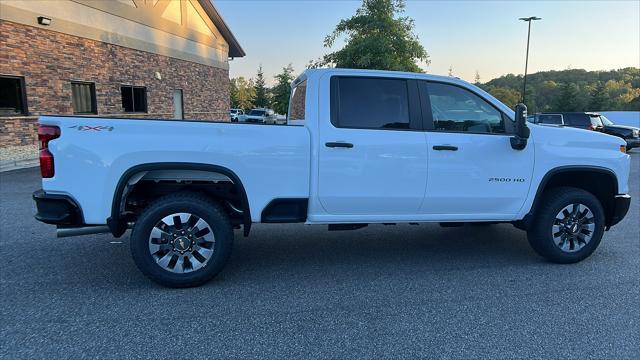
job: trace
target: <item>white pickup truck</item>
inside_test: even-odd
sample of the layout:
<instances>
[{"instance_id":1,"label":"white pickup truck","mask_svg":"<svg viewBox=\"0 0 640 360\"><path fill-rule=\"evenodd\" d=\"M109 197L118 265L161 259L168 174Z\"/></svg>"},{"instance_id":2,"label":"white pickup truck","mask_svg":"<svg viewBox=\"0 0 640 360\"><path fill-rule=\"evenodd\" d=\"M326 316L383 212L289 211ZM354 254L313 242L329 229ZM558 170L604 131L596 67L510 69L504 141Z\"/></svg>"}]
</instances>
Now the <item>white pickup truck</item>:
<instances>
[{"instance_id":1,"label":"white pickup truck","mask_svg":"<svg viewBox=\"0 0 640 360\"><path fill-rule=\"evenodd\" d=\"M72 116L41 116L39 128L42 189L34 193L38 220L58 226L58 236L108 232L119 238L132 226L130 241L131 253L139 269L151 279L168 287L185 287L201 285L219 273L229 257L236 228L243 228L246 237L253 223L289 223L328 224L329 230L351 230L371 224L437 222L448 226L472 222L511 223L527 232L530 244L538 253L552 262L573 263L588 257L598 246L605 230L621 221L629 209L628 179L631 164L622 139L596 132L526 123L526 107L518 105L515 112L481 89L459 79L412 73L335 69L307 70L293 82L287 125L274 126L240 123L216 123L177 121L139 121Z\"/></svg>"}]
</instances>

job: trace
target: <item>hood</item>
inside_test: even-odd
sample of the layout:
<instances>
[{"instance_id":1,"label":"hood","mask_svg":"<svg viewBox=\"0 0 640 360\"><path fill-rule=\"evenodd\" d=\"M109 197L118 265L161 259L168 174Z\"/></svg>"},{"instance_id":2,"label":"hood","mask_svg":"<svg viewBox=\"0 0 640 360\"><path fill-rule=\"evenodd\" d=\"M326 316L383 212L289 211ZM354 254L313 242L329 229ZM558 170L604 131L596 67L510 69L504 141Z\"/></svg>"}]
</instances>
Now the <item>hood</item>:
<instances>
[{"instance_id":1,"label":"hood","mask_svg":"<svg viewBox=\"0 0 640 360\"><path fill-rule=\"evenodd\" d=\"M605 125L604 128L607 129L611 128L612 129L621 129L636 130L640 130L640 128L631 126L621 125L616 124L612 125Z\"/></svg>"},{"instance_id":2,"label":"hood","mask_svg":"<svg viewBox=\"0 0 640 360\"><path fill-rule=\"evenodd\" d=\"M567 147L602 149L618 150L620 145L626 145L625 141L619 137L607 134L602 132L578 128L528 123L527 124L531 131L531 136L534 140L536 144L542 145L546 144L554 146Z\"/></svg>"}]
</instances>

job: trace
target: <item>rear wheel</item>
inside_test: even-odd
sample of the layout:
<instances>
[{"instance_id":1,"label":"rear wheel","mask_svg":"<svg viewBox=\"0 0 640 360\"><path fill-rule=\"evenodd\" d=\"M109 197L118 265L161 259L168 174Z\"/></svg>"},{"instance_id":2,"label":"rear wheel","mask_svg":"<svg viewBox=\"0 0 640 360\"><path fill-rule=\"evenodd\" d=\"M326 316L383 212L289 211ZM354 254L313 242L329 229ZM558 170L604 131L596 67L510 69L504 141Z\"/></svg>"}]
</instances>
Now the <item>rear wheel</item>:
<instances>
[{"instance_id":1,"label":"rear wheel","mask_svg":"<svg viewBox=\"0 0 640 360\"><path fill-rule=\"evenodd\" d=\"M558 263L573 263L581 261L591 255L599 245L604 232L604 224L605 220L603 208L598 199L592 194L581 189L566 187L560 187L549 190L542 198L540 207L536 211L534 222L528 233L528 240L535 251L542 256L551 261Z\"/></svg>"},{"instance_id":2,"label":"rear wheel","mask_svg":"<svg viewBox=\"0 0 640 360\"><path fill-rule=\"evenodd\" d=\"M220 205L203 195L192 193L179 193L165 196L151 204L140 216L133 230L130 243L132 256L139 269L152 280L162 285L170 287L191 287L200 285L208 281L220 272L227 261L231 251L233 239L232 225L227 215Z\"/></svg>"}]
</instances>

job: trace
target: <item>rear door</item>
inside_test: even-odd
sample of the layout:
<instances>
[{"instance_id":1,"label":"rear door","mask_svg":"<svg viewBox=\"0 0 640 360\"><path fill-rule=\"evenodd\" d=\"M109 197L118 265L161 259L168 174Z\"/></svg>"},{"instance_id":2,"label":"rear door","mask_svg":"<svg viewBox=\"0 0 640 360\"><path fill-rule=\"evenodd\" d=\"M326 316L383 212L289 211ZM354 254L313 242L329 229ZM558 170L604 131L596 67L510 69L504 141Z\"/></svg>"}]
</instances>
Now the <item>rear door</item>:
<instances>
[{"instance_id":1,"label":"rear door","mask_svg":"<svg viewBox=\"0 0 640 360\"><path fill-rule=\"evenodd\" d=\"M425 81L420 83L420 89L427 130L426 134L429 157L429 175L424 203L421 208L421 212L443 219L464 219L475 220L509 218L519 212L527 196L533 170L534 145L530 142L524 150L514 150L509 143L514 126L512 121L489 102L470 90L453 84Z\"/></svg>"},{"instance_id":2,"label":"rear door","mask_svg":"<svg viewBox=\"0 0 640 360\"><path fill-rule=\"evenodd\" d=\"M330 110L328 119L320 119L320 126L318 194L320 202L327 213L337 215L381 215L386 216L416 214L423 200L427 178L427 154L424 134L421 130L421 117L417 82L412 79L347 76L333 76L330 81Z\"/></svg>"}]
</instances>

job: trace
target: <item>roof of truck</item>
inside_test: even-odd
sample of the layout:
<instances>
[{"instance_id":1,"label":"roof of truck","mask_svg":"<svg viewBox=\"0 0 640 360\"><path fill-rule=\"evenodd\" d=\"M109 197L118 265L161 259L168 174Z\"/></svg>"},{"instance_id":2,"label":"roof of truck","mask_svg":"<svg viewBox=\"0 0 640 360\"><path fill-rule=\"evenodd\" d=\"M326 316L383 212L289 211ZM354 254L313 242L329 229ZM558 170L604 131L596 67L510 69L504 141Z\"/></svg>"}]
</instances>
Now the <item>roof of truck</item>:
<instances>
[{"instance_id":1,"label":"roof of truck","mask_svg":"<svg viewBox=\"0 0 640 360\"><path fill-rule=\"evenodd\" d=\"M301 76L305 74L309 75L312 74L316 74L321 75L325 73L333 73L337 74L344 73L357 73L365 75L367 74L374 75L396 76L407 77L417 77L430 80L437 80L449 82L462 82L467 83L467 82L457 77L438 75L423 73L408 72L385 70L354 69L344 68L321 68L317 69L306 69Z\"/></svg>"}]
</instances>

